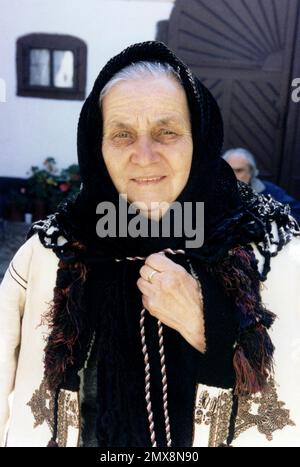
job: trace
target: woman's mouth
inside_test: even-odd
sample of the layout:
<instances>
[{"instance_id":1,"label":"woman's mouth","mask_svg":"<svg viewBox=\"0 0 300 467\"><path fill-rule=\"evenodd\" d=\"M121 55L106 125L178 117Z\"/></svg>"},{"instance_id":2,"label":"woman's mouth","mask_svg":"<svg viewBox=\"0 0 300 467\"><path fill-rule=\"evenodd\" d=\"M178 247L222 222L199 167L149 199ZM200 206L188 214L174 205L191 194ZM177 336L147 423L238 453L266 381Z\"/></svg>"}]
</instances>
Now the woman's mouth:
<instances>
[{"instance_id":1,"label":"woman's mouth","mask_svg":"<svg viewBox=\"0 0 300 467\"><path fill-rule=\"evenodd\" d=\"M158 177L143 177L133 178L132 181L133 181L139 185L144 185L157 184L161 182L162 180L166 178L166 176L162 176Z\"/></svg>"}]
</instances>

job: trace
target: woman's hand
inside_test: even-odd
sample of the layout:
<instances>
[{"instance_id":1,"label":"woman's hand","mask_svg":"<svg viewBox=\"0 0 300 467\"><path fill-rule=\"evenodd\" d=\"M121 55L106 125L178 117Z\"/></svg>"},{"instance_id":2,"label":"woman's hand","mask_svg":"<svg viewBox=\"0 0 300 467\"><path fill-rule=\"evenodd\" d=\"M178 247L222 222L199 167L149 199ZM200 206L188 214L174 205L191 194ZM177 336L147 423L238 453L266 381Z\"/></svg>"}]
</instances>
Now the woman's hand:
<instances>
[{"instance_id":1,"label":"woman's hand","mask_svg":"<svg viewBox=\"0 0 300 467\"><path fill-rule=\"evenodd\" d=\"M145 263L140 270L141 277L137 280L137 285L142 293L142 298L143 306L156 318L166 325L176 330L194 347L201 352L205 353L205 341L203 307L202 297L198 282L181 266L175 263L162 253L158 253L152 254L146 258ZM158 271L151 277L151 282L149 282L149 276L153 270Z\"/></svg>"}]
</instances>

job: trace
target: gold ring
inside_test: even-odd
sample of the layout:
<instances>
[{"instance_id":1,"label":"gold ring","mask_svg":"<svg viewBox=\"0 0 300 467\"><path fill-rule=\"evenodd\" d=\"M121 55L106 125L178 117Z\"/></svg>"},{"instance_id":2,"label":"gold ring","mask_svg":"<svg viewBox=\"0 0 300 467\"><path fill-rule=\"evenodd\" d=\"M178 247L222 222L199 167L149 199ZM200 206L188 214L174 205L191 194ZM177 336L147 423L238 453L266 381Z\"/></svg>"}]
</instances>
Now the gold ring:
<instances>
[{"instance_id":1,"label":"gold ring","mask_svg":"<svg viewBox=\"0 0 300 467\"><path fill-rule=\"evenodd\" d=\"M154 270L149 274L148 279L148 280L151 284L152 282L151 280L153 276L155 273L158 273L158 271Z\"/></svg>"}]
</instances>

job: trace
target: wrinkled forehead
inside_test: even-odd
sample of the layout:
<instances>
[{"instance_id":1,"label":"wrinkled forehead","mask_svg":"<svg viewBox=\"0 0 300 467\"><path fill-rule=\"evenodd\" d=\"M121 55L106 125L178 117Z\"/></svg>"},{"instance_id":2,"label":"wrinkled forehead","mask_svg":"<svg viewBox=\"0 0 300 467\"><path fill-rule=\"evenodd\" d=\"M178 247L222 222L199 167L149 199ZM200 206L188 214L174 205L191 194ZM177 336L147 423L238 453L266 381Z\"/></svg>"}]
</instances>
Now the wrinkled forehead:
<instances>
[{"instance_id":1,"label":"wrinkled forehead","mask_svg":"<svg viewBox=\"0 0 300 467\"><path fill-rule=\"evenodd\" d=\"M111 87L105 95L102 100L101 110L105 125L116 126L120 126L123 124L131 124L138 120L144 121L150 120L159 124L184 125L190 122L190 112L187 98L184 87L174 78L168 76L154 77L145 76L145 78L133 79L118 82Z\"/></svg>"}]
</instances>

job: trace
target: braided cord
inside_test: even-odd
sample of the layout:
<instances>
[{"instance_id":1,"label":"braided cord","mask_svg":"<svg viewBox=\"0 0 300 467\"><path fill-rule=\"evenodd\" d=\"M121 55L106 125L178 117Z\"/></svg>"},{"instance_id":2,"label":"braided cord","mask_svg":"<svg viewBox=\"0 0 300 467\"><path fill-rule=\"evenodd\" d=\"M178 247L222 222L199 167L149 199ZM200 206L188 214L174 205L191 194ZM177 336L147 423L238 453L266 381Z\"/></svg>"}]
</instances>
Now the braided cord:
<instances>
[{"instance_id":1,"label":"braided cord","mask_svg":"<svg viewBox=\"0 0 300 467\"><path fill-rule=\"evenodd\" d=\"M144 323L145 317L145 310L144 307L141 311L140 327L142 347L142 351L144 356L145 372L145 396L147 407L148 418L150 434L151 441L152 447L157 447L154 425L152 406L151 402L150 385L150 368L148 352L147 347L145 340L145 327Z\"/></svg>"},{"instance_id":2,"label":"braided cord","mask_svg":"<svg viewBox=\"0 0 300 467\"><path fill-rule=\"evenodd\" d=\"M169 416L168 409L168 402L167 385L167 381L164 350L163 335L163 328L162 324L160 320L158 320L158 327L159 345L159 349L161 368L162 379L163 393L163 404L164 412L165 426L167 445L169 447L173 446L172 445Z\"/></svg>"},{"instance_id":3,"label":"braided cord","mask_svg":"<svg viewBox=\"0 0 300 467\"><path fill-rule=\"evenodd\" d=\"M150 367L148 351L145 336L145 308L142 308L140 316L140 331L143 356L144 356L145 374L145 398L148 417L150 436L152 447L157 447L153 413L151 401L150 384ZM163 334L163 327L161 321L158 319L158 326L159 348L162 381L163 403L165 426L167 444L168 448L172 446L170 423L168 408L168 391L165 358ZM122 259L118 258L115 259L116 262L120 262L124 260L132 261L145 260L147 257L137 256L133 257L129 256ZM161 251L172 255L181 254L185 254L185 250L174 250L170 248L167 248Z\"/></svg>"}]
</instances>

